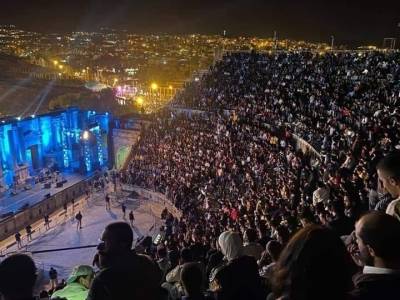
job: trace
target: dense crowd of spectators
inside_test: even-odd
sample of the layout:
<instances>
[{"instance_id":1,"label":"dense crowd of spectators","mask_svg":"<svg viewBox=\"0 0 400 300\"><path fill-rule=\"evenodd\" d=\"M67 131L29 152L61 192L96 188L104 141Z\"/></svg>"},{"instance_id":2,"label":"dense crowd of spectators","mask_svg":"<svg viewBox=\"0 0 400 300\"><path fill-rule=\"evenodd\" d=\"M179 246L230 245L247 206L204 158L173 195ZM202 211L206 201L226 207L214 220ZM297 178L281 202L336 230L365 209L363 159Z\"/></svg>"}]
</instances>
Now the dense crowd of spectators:
<instances>
[{"instance_id":1,"label":"dense crowd of spectators","mask_svg":"<svg viewBox=\"0 0 400 300\"><path fill-rule=\"evenodd\" d=\"M165 237L158 246L146 239L136 251L131 250L133 238L131 227L126 223L114 223L106 227L94 263L101 271L93 278L88 295L88 300L129 298L136 299L213 299L221 300L272 299L398 299L400 292L400 172L400 114L397 106L400 102L400 52L298 53L230 53L213 66L200 81L191 83L175 100L174 105L193 110L180 113L175 109L169 109L157 115L153 122L143 128L128 169L119 175L123 182L162 192L183 212L180 220L165 210L162 215L166 225L161 229ZM8 299L29 299L7 297L10 288L0 284L0 292ZM2 268L8 270L5 261L0 266L0 283ZM306 147L298 138L310 143ZM86 277L80 284L87 284Z\"/></svg>"}]
</instances>

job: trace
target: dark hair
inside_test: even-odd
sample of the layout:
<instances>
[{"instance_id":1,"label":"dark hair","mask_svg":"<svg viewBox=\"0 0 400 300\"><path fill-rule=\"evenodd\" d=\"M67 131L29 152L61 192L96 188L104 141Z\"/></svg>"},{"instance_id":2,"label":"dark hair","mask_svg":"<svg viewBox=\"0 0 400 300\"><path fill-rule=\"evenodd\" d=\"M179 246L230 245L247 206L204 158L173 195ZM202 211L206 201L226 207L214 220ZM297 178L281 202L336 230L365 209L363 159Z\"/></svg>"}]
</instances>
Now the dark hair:
<instances>
[{"instance_id":1,"label":"dark hair","mask_svg":"<svg viewBox=\"0 0 400 300\"><path fill-rule=\"evenodd\" d=\"M25 297L32 297L33 288L37 277L36 272L37 270L34 261L28 256L24 254L16 254L8 257L0 263L0 293L7 296L21 295Z\"/></svg>"},{"instance_id":2,"label":"dark hair","mask_svg":"<svg viewBox=\"0 0 400 300\"><path fill-rule=\"evenodd\" d=\"M113 222L115 223L108 224L105 229L109 232L114 240L118 243L127 246L125 247L131 249L133 241L133 232L129 224L125 222Z\"/></svg>"},{"instance_id":3,"label":"dark hair","mask_svg":"<svg viewBox=\"0 0 400 300\"><path fill-rule=\"evenodd\" d=\"M276 297L286 296L293 300L311 300L324 298L325 299L344 299L345 294L351 289L352 284L351 277L353 273L353 264L350 256L340 238L332 230L316 225L309 225L297 232L288 243L282 252L276 266L276 270L273 280L273 290Z\"/></svg>"},{"instance_id":4,"label":"dark hair","mask_svg":"<svg viewBox=\"0 0 400 300\"><path fill-rule=\"evenodd\" d=\"M400 180L400 152L398 151L393 151L381 159L377 165L377 170L380 170L384 172L387 176L392 178L396 180Z\"/></svg>"},{"instance_id":5,"label":"dark hair","mask_svg":"<svg viewBox=\"0 0 400 300\"><path fill-rule=\"evenodd\" d=\"M382 212L374 211L363 216L359 221L361 225L359 229L358 235L365 245L369 245L374 251L377 256L383 259L400 259L400 222L394 217Z\"/></svg>"},{"instance_id":6,"label":"dark hair","mask_svg":"<svg viewBox=\"0 0 400 300\"><path fill-rule=\"evenodd\" d=\"M159 258L165 258L167 255L167 249L164 247L158 247L157 250L157 254Z\"/></svg>"},{"instance_id":7,"label":"dark hair","mask_svg":"<svg viewBox=\"0 0 400 300\"><path fill-rule=\"evenodd\" d=\"M268 242L266 246L267 250L271 257L273 261L277 261L278 260L280 255L282 251L282 246L279 242L275 240L272 240Z\"/></svg>"},{"instance_id":8,"label":"dark hair","mask_svg":"<svg viewBox=\"0 0 400 300\"><path fill-rule=\"evenodd\" d=\"M248 241L251 242L255 242L257 239L257 234L256 230L252 229L253 228L249 228L245 231Z\"/></svg>"},{"instance_id":9,"label":"dark hair","mask_svg":"<svg viewBox=\"0 0 400 300\"><path fill-rule=\"evenodd\" d=\"M189 248L183 248L181 251L180 255L181 259L185 262L191 262L192 260L192 254Z\"/></svg>"},{"instance_id":10,"label":"dark hair","mask_svg":"<svg viewBox=\"0 0 400 300\"><path fill-rule=\"evenodd\" d=\"M315 222L315 218L312 212L308 209L304 209L300 212L299 217L299 218L305 220L310 223L314 223Z\"/></svg>"},{"instance_id":11,"label":"dark hair","mask_svg":"<svg viewBox=\"0 0 400 300\"><path fill-rule=\"evenodd\" d=\"M184 287L188 295L195 295L201 293L202 289L203 280L203 276L198 264L199 263L186 263L183 267L181 273L181 280Z\"/></svg>"}]
</instances>

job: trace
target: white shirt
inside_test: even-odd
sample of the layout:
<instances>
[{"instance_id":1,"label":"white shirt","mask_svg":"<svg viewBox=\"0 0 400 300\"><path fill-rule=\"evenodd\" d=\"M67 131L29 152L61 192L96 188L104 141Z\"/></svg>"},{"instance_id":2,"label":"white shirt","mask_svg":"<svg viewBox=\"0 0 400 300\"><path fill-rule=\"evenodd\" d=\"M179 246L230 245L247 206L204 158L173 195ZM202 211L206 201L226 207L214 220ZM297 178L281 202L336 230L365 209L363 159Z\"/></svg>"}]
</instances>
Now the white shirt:
<instances>
[{"instance_id":1,"label":"white shirt","mask_svg":"<svg viewBox=\"0 0 400 300\"><path fill-rule=\"evenodd\" d=\"M400 273L400 270L399 270L384 268L369 266L364 266L363 270L363 274L395 274Z\"/></svg>"},{"instance_id":2,"label":"white shirt","mask_svg":"<svg viewBox=\"0 0 400 300\"><path fill-rule=\"evenodd\" d=\"M395 209L396 207L400 202L400 197L390 202L386 210L386 214L388 214L392 216L395 216L396 218L396 213Z\"/></svg>"}]
</instances>

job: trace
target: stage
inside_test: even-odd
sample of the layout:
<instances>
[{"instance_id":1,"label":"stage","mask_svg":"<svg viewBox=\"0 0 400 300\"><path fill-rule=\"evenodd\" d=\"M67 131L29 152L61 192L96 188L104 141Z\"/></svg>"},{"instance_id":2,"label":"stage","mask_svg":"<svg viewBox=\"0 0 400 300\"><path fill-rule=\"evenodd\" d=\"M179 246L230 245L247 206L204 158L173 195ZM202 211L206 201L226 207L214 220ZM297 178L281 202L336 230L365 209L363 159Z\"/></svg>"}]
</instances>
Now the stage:
<instances>
[{"instance_id":1,"label":"stage","mask_svg":"<svg viewBox=\"0 0 400 300\"><path fill-rule=\"evenodd\" d=\"M0 221L2 216L9 213L16 213L23 207L28 205L31 207L40 202L44 199L47 194L53 195L60 192L69 187L91 176L88 175L86 176L75 173L62 173L63 178L68 181L61 187L57 188L55 183L51 184L51 188L44 188L44 183L38 183L34 185L31 189L20 191L17 195L12 195L10 190L4 193L0 198Z\"/></svg>"}]
</instances>

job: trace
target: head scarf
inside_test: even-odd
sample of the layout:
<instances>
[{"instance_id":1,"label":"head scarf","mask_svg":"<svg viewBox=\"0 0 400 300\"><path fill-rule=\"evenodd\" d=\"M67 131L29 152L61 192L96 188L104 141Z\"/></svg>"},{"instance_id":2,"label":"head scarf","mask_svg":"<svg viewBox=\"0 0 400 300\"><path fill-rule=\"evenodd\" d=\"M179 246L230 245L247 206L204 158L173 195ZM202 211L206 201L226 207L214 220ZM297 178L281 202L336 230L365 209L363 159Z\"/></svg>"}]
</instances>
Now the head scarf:
<instances>
[{"instance_id":1,"label":"head scarf","mask_svg":"<svg viewBox=\"0 0 400 300\"><path fill-rule=\"evenodd\" d=\"M231 231L224 231L219 237L218 242L222 252L227 260L229 261L239 257L242 256L243 250L243 243L241 238L239 234L235 232Z\"/></svg>"}]
</instances>

